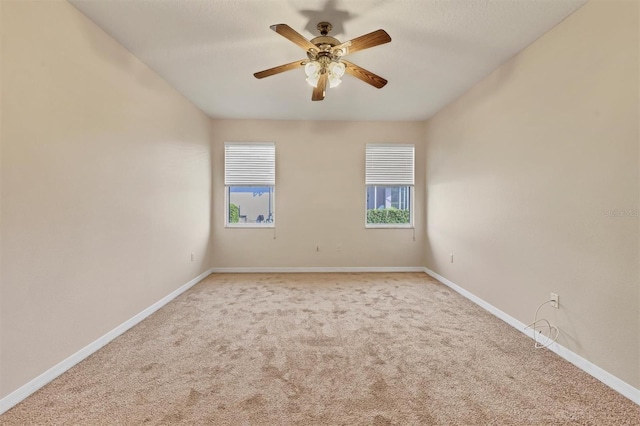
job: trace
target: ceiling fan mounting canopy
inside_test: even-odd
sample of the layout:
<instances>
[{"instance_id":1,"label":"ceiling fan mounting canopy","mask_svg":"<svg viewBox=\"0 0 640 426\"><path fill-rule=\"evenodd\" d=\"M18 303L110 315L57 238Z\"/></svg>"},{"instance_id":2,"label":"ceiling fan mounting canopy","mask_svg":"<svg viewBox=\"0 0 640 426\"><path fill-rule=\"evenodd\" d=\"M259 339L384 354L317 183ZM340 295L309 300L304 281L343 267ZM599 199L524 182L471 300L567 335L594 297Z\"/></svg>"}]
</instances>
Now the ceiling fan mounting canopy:
<instances>
[{"instance_id":1,"label":"ceiling fan mounting canopy","mask_svg":"<svg viewBox=\"0 0 640 426\"><path fill-rule=\"evenodd\" d=\"M326 36L332 29L332 25L328 22L322 21L317 24L317 28L321 35Z\"/></svg>"},{"instance_id":2,"label":"ceiling fan mounting canopy","mask_svg":"<svg viewBox=\"0 0 640 426\"><path fill-rule=\"evenodd\" d=\"M302 60L279 66L255 73L254 76L259 79L302 67L304 67L307 75L307 82L314 87L312 95L312 101L319 101L324 99L326 92L326 86L335 87L341 83L341 78L345 72L377 88L386 86L387 80L350 62L346 61L342 57L354 52L390 42L391 38L385 31L381 29L346 42L342 43L334 37L328 35L332 28L331 23L322 21L316 26L321 35L309 41L286 24L276 24L269 28L306 50L308 60Z\"/></svg>"}]
</instances>

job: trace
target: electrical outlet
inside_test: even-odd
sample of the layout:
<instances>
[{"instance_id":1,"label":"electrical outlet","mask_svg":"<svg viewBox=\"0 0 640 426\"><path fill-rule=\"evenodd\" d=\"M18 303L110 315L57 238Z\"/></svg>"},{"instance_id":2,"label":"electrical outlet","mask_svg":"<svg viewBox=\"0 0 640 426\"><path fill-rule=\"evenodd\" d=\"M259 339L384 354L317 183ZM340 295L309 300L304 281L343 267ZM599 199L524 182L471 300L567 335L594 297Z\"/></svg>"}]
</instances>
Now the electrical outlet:
<instances>
[{"instance_id":1,"label":"electrical outlet","mask_svg":"<svg viewBox=\"0 0 640 426\"><path fill-rule=\"evenodd\" d=\"M552 307L558 309L559 307L559 295L555 293L551 293L550 298Z\"/></svg>"},{"instance_id":2,"label":"electrical outlet","mask_svg":"<svg viewBox=\"0 0 640 426\"><path fill-rule=\"evenodd\" d=\"M450 255L450 263L454 263L454 255L452 252Z\"/></svg>"},{"instance_id":3,"label":"electrical outlet","mask_svg":"<svg viewBox=\"0 0 640 426\"><path fill-rule=\"evenodd\" d=\"M192 262L193 262L195 258L194 253L191 253L190 258Z\"/></svg>"}]
</instances>

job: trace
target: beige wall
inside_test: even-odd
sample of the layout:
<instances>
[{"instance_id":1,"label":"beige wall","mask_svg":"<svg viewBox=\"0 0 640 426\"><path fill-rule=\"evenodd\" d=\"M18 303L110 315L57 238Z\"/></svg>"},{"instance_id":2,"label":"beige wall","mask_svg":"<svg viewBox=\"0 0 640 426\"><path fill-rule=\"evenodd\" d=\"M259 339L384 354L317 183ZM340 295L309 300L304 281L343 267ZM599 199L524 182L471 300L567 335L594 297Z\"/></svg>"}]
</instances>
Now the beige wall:
<instances>
[{"instance_id":1,"label":"beige wall","mask_svg":"<svg viewBox=\"0 0 640 426\"><path fill-rule=\"evenodd\" d=\"M2 1L2 30L1 229L2 234L0 344L0 399L209 268L208 250L211 181L210 166L209 119L109 36L104 33L68 3L60 1ZM195 252L196 261L191 262L189 253Z\"/></svg>"},{"instance_id":2,"label":"beige wall","mask_svg":"<svg viewBox=\"0 0 640 426\"><path fill-rule=\"evenodd\" d=\"M3 357L2 353L3 337L3 312L2 303L3 297L2 264L2 245L3 237L2 214L2 175L1 171L2 163L3 139L3 110L4 100L1 94L4 92L3 77L3 68L0 63L0 399L4 394L2 387ZM5 2L0 1L0 60L3 60L3 47L4 43L3 38L4 33L2 29L3 15L3 3Z\"/></svg>"},{"instance_id":3,"label":"beige wall","mask_svg":"<svg viewBox=\"0 0 640 426\"><path fill-rule=\"evenodd\" d=\"M319 122L297 121L223 120L214 120L212 124L213 154L212 258L214 267L365 267L421 266L423 262L424 232L424 163L418 159L416 166L417 200L415 208L415 242L413 229L364 229L365 202L364 169L365 163L365 144L370 143L407 143L416 145L416 159L423 158L424 124L415 122L380 123L372 122ZM276 229L241 229L224 227L224 142L276 142Z\"/></svg>"},{"instance_id":4,"label":"beige wall","mask_svg":"<svg viewBox=\"0 0 640 426\"><path fill-rule=\"evenodd\" d=\"M560 294L561 310L543 309L542 314L562 329L559 343L637 388L640 384L640 309L638 209L639 205L639 58L638 2L592 1L507 63L427 123L426 133L427 187L427 233L426 266L523 322L531 323L536 307L554 292ZM607 216L608 210L615 210L624 216ZM453 251L456 263L448 263Z\"/></svg>"}]
</instances>

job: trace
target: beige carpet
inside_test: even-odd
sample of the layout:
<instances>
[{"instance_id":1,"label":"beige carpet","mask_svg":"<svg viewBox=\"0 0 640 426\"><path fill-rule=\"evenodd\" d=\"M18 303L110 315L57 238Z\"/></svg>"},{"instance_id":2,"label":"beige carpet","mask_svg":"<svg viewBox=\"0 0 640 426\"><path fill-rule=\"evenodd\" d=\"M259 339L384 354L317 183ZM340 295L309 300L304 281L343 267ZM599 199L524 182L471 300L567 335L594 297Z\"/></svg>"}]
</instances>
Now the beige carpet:
<instances>
[{"instance_id":1,"label":"beige carpet","mask_svg":"<svg viewBox=\"0 0 640 426\"><path fill-rule=\"evenodd\" d=\"M588 425L640 425L640 407L547 350L535 350L531 340L423 273L398 274L329 274L213 275L11 410L0 417L1 425L66 424L103 425L126 424L296 425L524 425L565 424Z\"/></svg>"}]
</instances>

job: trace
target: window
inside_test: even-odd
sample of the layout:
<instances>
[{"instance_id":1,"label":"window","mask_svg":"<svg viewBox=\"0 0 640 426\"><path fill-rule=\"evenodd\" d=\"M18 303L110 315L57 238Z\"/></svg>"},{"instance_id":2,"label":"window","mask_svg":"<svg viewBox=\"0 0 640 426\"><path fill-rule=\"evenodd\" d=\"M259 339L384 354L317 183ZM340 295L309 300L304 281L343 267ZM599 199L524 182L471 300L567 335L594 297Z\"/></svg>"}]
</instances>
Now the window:
<instances>
[{"instance_id":1,"label":"window","mask_svg":"<svg viewBox=\"0 0 640 426\"><path fill-rule=\"evenodd\" d=\"M412 227L413 221L414 156L415 150L414 145L387 144L367 144L366 149L366 176L365 180L366 188L366 227Z\"/></svg>"},{"instance_id":2,"label":"window","mask_svg":"<svg viewBox=\"0 0 640 426\"><path fill-rule=\"evenodd\" d=\"M225 188L226 192L225 213L225 225L229 227L273 227L275 223L275 145L271 143L225 143Z\"/></svg>"}]
</instances>

